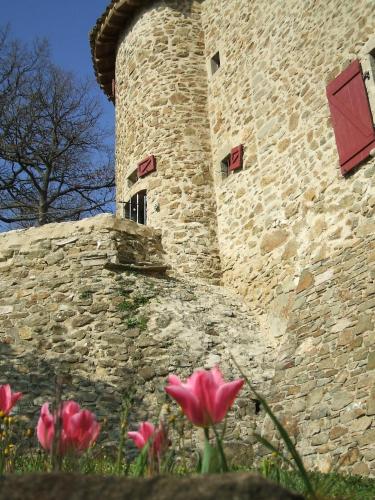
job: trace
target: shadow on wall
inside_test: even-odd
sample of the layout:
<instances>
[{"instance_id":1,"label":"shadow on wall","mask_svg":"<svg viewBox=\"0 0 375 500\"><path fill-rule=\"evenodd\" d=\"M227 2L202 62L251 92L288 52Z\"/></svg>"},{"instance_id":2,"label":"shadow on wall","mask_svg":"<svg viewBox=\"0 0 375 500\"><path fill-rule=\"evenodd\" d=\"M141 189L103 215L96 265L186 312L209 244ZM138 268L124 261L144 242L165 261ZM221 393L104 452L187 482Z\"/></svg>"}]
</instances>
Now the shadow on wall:
<instances>
[{"instance_id":1,"label":"shadow on wall","mask_svg":"<svg viewBox=\"0 0 375 500\"><path fill-rule=\"evenodd\" d=\"M133 401L133 408L141 408L141 398L135 393L134 388L142 386L134 373L123 373L122 381L115 386L104 381L93 381L77 373L72 373L68 366L64 366L57 360L46 360L35 350L20 354L10 345L3 342L0 345L0 384L9 383L14 391L21 391L23 395L13 410L13 414L27 417L27 424L35 428L39 414L41 405L46 402L52 403L55 397L58 379L62 390L62 400L75 400L84 408L94 412L98 420L102 424L101 439L108 446L116 446L118 440L119 424L123 399L127 396L131 397ZM134 421L148 417L138 411L136 416L131 410L130 419Z\"/></svg>"}]
</instances>

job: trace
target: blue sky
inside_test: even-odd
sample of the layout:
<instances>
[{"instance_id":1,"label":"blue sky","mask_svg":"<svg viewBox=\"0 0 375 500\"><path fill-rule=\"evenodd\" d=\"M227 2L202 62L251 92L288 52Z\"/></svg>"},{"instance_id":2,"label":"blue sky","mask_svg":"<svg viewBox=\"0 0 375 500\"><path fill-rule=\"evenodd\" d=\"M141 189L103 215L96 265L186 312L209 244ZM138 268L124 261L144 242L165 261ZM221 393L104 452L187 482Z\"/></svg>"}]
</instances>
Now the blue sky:
<instances>
[{"instance_id":1,"label":"blue sky","mask_svg":"<svg viewBox=\"0 0 375 500\"><path fill-rule=\"evenodd\" d=\"M37 37L46 38L50 41L52 59L58 65L77 74L77 76L94 78L88 35L97 20L105 10L111 0L16 0L12 1L0 0L0 25L10 24L13 36L25 42L30 42ZM103 123L110 127L114 128L114 108L98 87L104 111Z\"/></svg>"}]
</instances>

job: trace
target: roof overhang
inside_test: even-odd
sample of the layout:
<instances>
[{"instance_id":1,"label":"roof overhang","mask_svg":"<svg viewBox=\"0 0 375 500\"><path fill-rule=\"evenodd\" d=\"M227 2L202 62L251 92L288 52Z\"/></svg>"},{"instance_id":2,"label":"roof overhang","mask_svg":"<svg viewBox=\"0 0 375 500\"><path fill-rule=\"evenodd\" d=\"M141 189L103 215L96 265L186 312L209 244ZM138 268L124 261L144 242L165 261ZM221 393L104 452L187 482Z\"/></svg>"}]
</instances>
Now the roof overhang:
<instances>
[{"instance_id":1,"label":"roof overhang","mask_svg":"<svg viewBox=\"0 0 375 500\"><path fill-rule=\"evenodd\" d=\"M149 4L154 0L111 0L111 1L103 15L99 18L90 33L90 42L92 58L95 74L98 83L110 100L112 100L112 81L115 77L115 67L117 46L118 40L120 35L132 20L135 12L145 5Z\"/></svg>"}]
</instances>

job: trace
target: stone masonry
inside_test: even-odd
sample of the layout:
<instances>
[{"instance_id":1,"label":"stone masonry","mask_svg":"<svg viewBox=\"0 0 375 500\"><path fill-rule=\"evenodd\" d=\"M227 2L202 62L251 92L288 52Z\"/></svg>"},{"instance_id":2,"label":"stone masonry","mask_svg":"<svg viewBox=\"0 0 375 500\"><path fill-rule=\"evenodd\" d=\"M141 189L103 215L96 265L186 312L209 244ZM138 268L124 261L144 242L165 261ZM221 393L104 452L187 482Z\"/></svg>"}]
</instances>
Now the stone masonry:
<instances>
[{"instance_id":1,"label":"stone masonry","mask_svg":"<svg viewBox=\"0 0 375 500\"><path fill-rule=\"evenodd\" d=\"M273 346L265 343L258 326L242 301L221 287L166 276L160 244L160 233L149 228L104 215L74 223L49 224L43 227L0 234L0 384L10 383L14 389L24 391L24 397L17 406L17 412L26 414L34 426L41 403L53 399L55 374L59 374L64 386L63 399L73 398L96 413L101 420L109 418L103 433L109 432L106 442L116 444L122 397L131 394L135 401L131 414L132 425L144 418L157 419L160 409L167 399L164 390L168 373L178 373L185 377L198 367L221 366L227 377L235 377L230 358L231 352L260 387L269 387L273 374ZM256 420L254 401L244 392L229 424L228 442L237 450L242 449L246 456L252 456L252 433Z\"/></svg>"},{"instance_id":2,"label":"stone masonry","mask_svg":"<svg viewBox=\"0 0 375 500\"><path fill-rule=\"evenodd\" d=\"M375 337L374 328L375 314L375 235L340 250L330 258L322 259L304 271L298 284L285 335L281 342L270 399L278 413L282 414L308 466L317 466L327 472L332 466L342 463L342 468L360 474L374 474L375 469L374 426L375 404ZM267 422L263 430L269 430Z\"/></svg>"},{"instance_id":3,"label":"stone masonry","mask_svg":"<svg viewBox=\"0 0 375 500\"><path fill-rule=\"evenodd\" d=\"M168 373L189 374L193 368L220 363L228 376L235 376L228 357L231 351L283 418L308 465L325 470L342 459L342 470L363 474L375 474L375 350L374 346L375 158L370 157L346 178L339 173L337 151L325 91L326 85L357 58L370 73L365 85L375 114L375 59L375 9L371 0L159 0L112 0L90 35L94 66L99 83L109 96L112 79L116 79L117 219L105 216L74 223L0 234L0 364L0 384L7 379L30 395L22 403L29 416L52 390L52 374L58 370L66 375L66 393L102 414L113 414L124 392L135 386L140 418L163 401L162 386ZM268 421L255 411L245 392L235 410L229 437L234 444L240 436L251 449L253 426L276 438ZM149 228L122 219L122 203L136 192L147 189ZM239 143L245 147L243 169L225 176L222 161ZM157 160L157 170L139 181L133 178L137 163L153 153ZM219 53L220 63L213 72L212 58Z\"/></svg>"},{"instance_id":4,"label":"stone masonry","mask_svg":"<svg viewBox=\"0 0 375 500\"><path fill-rule=\"evenodd\" d=\"M216 207L210 170L211 156L209 126L207 111L207 82L204 63L204 42L200 14L200 6L185 0L176 0L168 3L167 8L156 8L140 12L119 40L116 62L116 114L117 214L122 215L123 205L133 194L147 188L148 225L161 229L163 245L168 262L180 273L217 280L220 267L217 243L216 220ZM131 186L128 179L135 171L139 162L151 154L156 156L158 170Z\"/></svg>"},{"instance_id":5,"label":"stone masonry","mask_svg":"<svg viewBox=\"0 0 375 500\"><path fill-rule=\"evenodd\" d=\"M150 225L160 228L167 261L175 272L212 278L210 257L216 262L219 251L221 275L221 284L244 297L266 345L273 345L273 354L281 357L269 397L293 424L299 446L308 463L326 469L341 456L345 456L344 467L356 473L374 474L373 359L374 304L372 299L375 196L375 160L373 156L344 178L339 171L338 157L325 87L356 58L370 77L365 81L373 116L375 112L375 9L371 0L182 0L112 0L91 34L93 61L98 82L109 96L112 78L116 81L117 158L117 186L119 197L127 199L139 189L147 189L151 202ZM152 153L161 161L158 170L129 187L128 179L138 160ZM222 160L240 143L244 148L243 169L229 175L224 174ZM197 254L202 265L196 273Z\"/></svg>"}]
</instances>

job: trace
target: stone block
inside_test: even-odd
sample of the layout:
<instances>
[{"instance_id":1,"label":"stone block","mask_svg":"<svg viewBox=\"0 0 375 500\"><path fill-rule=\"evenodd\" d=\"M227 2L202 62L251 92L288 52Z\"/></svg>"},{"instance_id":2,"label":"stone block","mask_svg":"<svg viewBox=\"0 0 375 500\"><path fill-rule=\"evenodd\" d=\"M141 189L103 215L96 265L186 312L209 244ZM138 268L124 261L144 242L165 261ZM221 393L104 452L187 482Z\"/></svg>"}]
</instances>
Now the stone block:
<instances>
[{"instance_id":1,"label":"stone block","mask_svg":"<svg viewBox=\"0 0 375 500\"><path fill-rule=\"evenodd\" d=\"M266 254L271 252L280 246L284 244L290 234L284 230L278 229L265 234L262 239L260 245L261 253Z\"/></svg>"},{"instance_id":2,"label":"stone block","mask_svg":"<svg viewBox=\"0 0 375 500\"><path fill-rule=\"evenodd\" d=\"M373 352L371 352L368 356L367 366L367 370L371 370L375 369L375 351Z\"/></svg>"},{"instance_id":3,"label":"stone block","mask_svg":"<svg viewBox=\"0 0 375 500\"><path fill-rule=\"evenodd\" d=\"M296 289L296 293L299 293L308 288L312 285L314 284L314 275L310 272L306 270L304 270L301 275Z\"/></svg>"},{"instance_id":4,"label":"stone block","mask_svg":"<svg viewBox=\"0 0 375 500\"><path fill-rule=\"evenodd\" d=\"M13 312L14 308L14 306L12 305L6 305L4 306L0 306L0 316L3 315L7 315Z\"/></svg>"},{"instance_id":5,"label":"stone block","mask_svg":"<svg viewBox=\"0 0 375 500\"><path fill-rule=\"evenodd\" d=\"M354 397L353 395L345 391L339 391L332 394L332 399L330 403L331 408L336 411L342 409L347 406L353 401Z\"/></svg>"},{"instance_id":6,"label":"stone block","mask_svg":"<svg viewBox=\"0 0 375 500\"><path fill-rule=\"evenodd\" d=\"M97 475L88 476L76 474L58 473L51 474L15 475L6 475L2 481L2 489L7 492L7 500L14 500L18 499L29 500L36 498L43 500L63 500L70 498L97 500L103 498L109 500L132 499L136 500L152 498L159 500L225 500L232 498L239 500L245 500L252 498L259 500L303 500L303 496L292 492L255 474L243 473L236 473L190 477L158 476L151 478L132 479L116 477L101 477Z\"/></svg>"}]
</instances>

